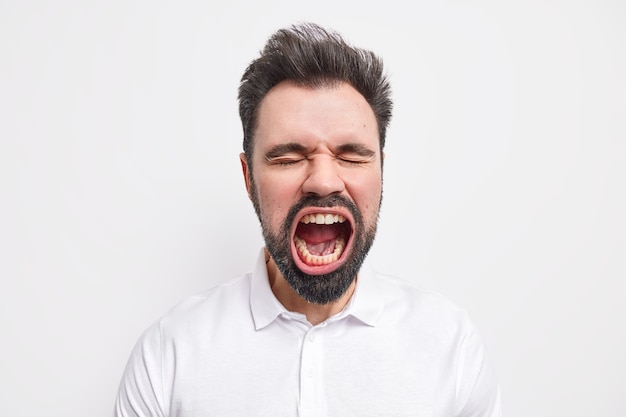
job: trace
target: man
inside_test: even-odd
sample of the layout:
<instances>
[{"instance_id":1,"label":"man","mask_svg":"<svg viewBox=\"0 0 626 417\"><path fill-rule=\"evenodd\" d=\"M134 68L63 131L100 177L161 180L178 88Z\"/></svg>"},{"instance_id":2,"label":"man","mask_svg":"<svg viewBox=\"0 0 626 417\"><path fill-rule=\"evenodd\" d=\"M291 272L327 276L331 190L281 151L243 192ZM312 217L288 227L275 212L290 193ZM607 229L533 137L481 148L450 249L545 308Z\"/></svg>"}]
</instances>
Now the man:
<instances>
[{"instance_id":1,"label":"man","mask_svg":"<svg viewBox=\"0 0 626 417\"><path fill-rule=\"evenodd\" d=\"M313 24L304 24L277 31L244 73L238 94L244 134L244 152L240 157L247 191L260 221L266 243L252 272L182 302L146 331L130 357L117 398L115 416L205 417L210 416L429 416L501 416L499 390L480 339L465 313L438 295L374 272L363 263L374 239L382 194L383 148L392 105L388 80L383 73L382 62L373 53L349 46L340 35Z\"/></svg>"}]
</instances>

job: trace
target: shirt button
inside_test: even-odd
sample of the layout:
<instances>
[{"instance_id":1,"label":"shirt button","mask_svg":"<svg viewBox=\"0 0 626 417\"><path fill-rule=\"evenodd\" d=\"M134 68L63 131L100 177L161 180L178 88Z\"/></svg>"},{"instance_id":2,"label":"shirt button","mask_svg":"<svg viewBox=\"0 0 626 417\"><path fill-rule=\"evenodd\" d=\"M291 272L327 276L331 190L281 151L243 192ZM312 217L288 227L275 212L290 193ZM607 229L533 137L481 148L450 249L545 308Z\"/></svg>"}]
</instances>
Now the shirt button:
<instances>
[{"instance_id":1,"label":"shirt button","mask_svg":"<svg viewBox=\"0 0 626 417\"><path fill-rule=\"evenodd\" d=\"M307 374L306 373L307 378L313 378L314 374L314 373L313 369L308 369Z\"/></svg>"},{"instance_id":2,"label":"shirt button","mask_svg":"<svg viewBox=\"0 0 626 417\"><path fill-rule=\"evenodd\" d=\"M313 333L309 335L308 338L310 342L314 342L316 338L315 333L314 335Z\"/></svg>"}]
</instances>

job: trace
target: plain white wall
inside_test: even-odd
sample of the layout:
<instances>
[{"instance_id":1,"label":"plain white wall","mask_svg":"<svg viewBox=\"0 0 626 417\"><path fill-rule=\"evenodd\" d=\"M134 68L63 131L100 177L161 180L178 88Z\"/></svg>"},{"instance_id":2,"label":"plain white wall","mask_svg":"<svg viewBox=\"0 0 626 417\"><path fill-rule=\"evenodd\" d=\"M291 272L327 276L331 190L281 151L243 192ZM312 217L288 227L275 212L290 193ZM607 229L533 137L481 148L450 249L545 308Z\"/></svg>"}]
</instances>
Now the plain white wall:
<instances>
[{"instance_id":1,"label":"plain white wall","mask_svg":"<svg viewBox=\"0 0 626 417\"><path fill-rule=\"evenodd\" d=\"M142 331L179 300L249 270L262 241L240 174L241 129L237 114L236 92L242 71L275 29L304 19L337 28L349 41L382 54L393 84L396 110L388 136L384 198L379 234L370 258L377 268L441 292L468 310L485 338L500 377L506 416L617 416L626 413L625 307L621 282L626 278L625 180L626 176L626 4L618 1L393 1L241 2L117 0L105 2L92 0L22 1L3 0L0 11L0 416L111 416L115 392L129 352Z\"/></svg>"}]
</instances>

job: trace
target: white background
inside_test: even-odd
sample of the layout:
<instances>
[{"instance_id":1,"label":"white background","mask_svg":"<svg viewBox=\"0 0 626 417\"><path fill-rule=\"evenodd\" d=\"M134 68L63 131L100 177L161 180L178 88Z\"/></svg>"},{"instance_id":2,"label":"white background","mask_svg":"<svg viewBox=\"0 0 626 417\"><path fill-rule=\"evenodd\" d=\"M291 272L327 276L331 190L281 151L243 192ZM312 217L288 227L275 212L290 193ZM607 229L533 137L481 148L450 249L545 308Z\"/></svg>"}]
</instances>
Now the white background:
<instances>
[{"instance_id":1,"label":"white background","mask_svg":"<svg viewBox=\"0 0 626 417\"><path fill-rule=\"evenodd\" d=\"M259 227L244 189L238 158L242 142L235 95L241 73L274 29L306 19L336 28L357 45L375 50L384 58L393 85L396 110L388 136L384 197L379 234L370 258L376 268L441 292L468 310L483 335L499 375L506 416L621 416L626 414L626 309L621 281L626 277L626 166L626 3L619 1L320 1L312 2L200 1L96 0L0 1L0 416L110 417L117 386L128 356L141 331L181 299L249 270L262 243Z\"/></svg>"}]
</instances>

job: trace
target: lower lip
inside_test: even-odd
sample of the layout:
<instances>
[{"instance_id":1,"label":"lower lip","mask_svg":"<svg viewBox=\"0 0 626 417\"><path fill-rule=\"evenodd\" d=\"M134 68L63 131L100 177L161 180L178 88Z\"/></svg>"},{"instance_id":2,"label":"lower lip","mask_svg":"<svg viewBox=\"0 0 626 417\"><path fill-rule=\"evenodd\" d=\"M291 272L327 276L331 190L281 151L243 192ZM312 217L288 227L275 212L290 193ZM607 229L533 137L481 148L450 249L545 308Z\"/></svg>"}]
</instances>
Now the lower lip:
<instances>
[{"instance_id":1,"label":"lower lip","mask_svg":"<svg viewBox=\"0 0 626 417\"><path fill-rule=\"evenodd\" d=\"M298 251L292 238L291 243L291 247L292 257L297 267L304 273L310 275L321 275L333 272L341 266L345 261L346 255L349 250L352 239L352 236L347 243L345 248L338 260L326 265L309 265L302 260Z\"/></svg>"}]
</instances>

